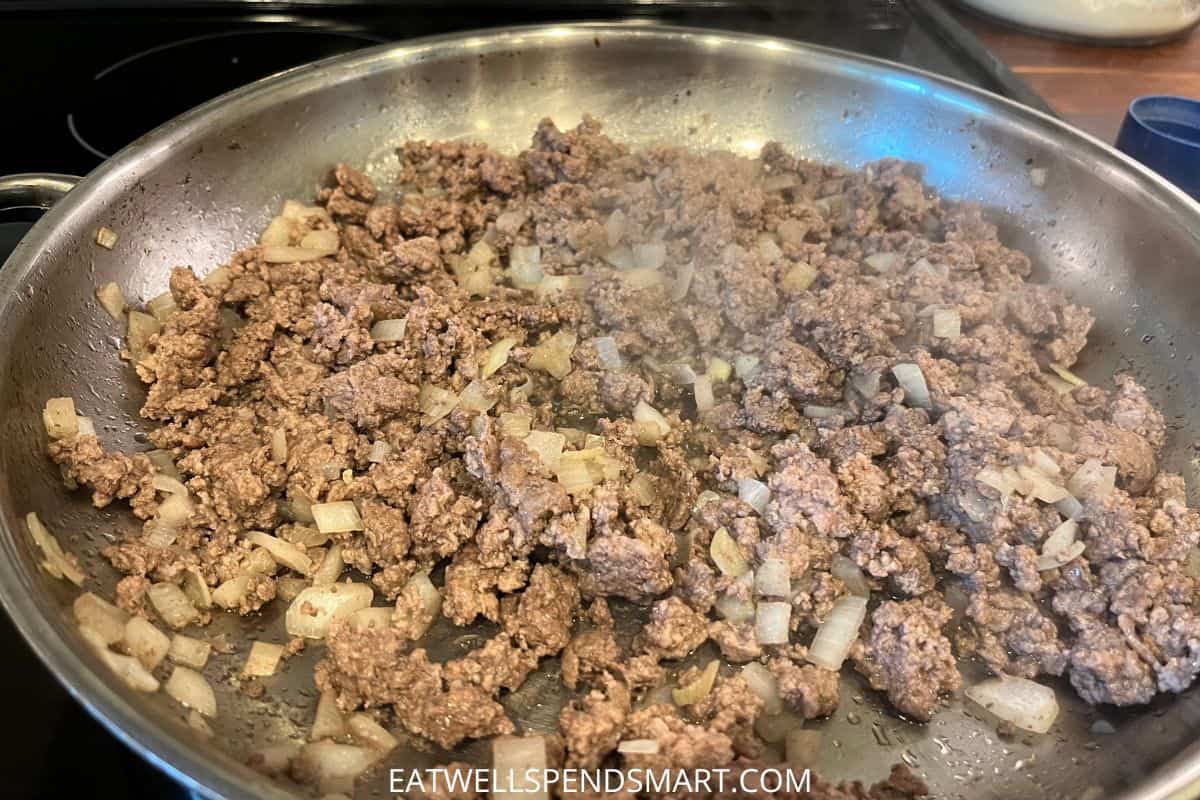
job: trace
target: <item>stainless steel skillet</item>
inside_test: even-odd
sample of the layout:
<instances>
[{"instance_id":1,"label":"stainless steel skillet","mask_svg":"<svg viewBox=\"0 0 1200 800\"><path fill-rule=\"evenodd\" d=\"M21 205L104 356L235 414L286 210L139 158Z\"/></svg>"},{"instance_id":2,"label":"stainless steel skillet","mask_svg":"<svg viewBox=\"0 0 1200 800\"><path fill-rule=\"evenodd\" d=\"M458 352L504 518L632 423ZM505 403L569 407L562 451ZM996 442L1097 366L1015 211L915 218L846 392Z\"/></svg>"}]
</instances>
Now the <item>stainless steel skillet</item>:
<instances>
[{"instance_id":1,"label":"stainless steel skillet","mask_svg":"<svg viewBox=\"0 0 1200 800\"><path fill-rule=\"evenodd\" d=\"M1099 378L1119 367L1135 371L1164 410L1172 429L1169 467L1185 467L1200 429L1197 395L1200 297L1200 206L1113 150L1039 113L932 75L830 50L763 38L646 26L570 25L455 35L365 51L289 71L208 103L135 142L79 184L38 223L0 272L0 473L0 598L41 657L75 695L130 744L209 795L227 797L288 795L239 763L249 748L305 730L311 719L311 653L282 673L261 702L222 687L215 745L197 740L169 699L133 696L103 672L73 630L68 587L41 574L19 518L28 509L41 512L107 592L117 577L95 554L107 535L131 523L120 511L95 512L81 495L66 495L44 455L38 411L47 396L73 394L97 421L101 438L111 446L138 449L140 388L113 354L114 327L91 298L95 285L112 279L143 299L159 293L173 264L207 269L253 239L285 197L307 197L332 162L364 163L386 184L393 148L407 138L474 137L512 151L524 145L541 116L571 125L586 111L606 121L612 134L635 143L673 142L751 152L775 138L806 157L855 165L890 155L926 163L928 181L945 195L982 202L1001 225L1006 242L1031 254L1042 278L1067 288L1099 318L1082 372ZM927 777L939 797L1157 798L1197 796L1184 787L1200 777L1200 749L1188 747L1200 722L1200 693L1192 692L1137 711L1090 710L1060 692L1066 711L1048 736L998 740L993 722L969 716L956 704L928 726L912 726L880 710L870 693L848 679L843 710L828 724L821 769L830 776L874 779L901 758ZM535 730L552 726L558 700L554 675L541 675L507 701L515 718ZM222 622L241 643L281 624L276 611L258 619ZM100 225L121 233L112 252L93 244ZM240 657L213 660L210 677L235 669ZM1090 727L1100 717L1116 725L1116 735L1093 734ZM446 634L436 644L446 654L467 644ZM411 766L428 756L400 751L392 763ZM1045 186L1034 186L1030 168L1045 170ZM33 181L35 189L50 193L62 185Z\"/></svg>"}]
</instances>

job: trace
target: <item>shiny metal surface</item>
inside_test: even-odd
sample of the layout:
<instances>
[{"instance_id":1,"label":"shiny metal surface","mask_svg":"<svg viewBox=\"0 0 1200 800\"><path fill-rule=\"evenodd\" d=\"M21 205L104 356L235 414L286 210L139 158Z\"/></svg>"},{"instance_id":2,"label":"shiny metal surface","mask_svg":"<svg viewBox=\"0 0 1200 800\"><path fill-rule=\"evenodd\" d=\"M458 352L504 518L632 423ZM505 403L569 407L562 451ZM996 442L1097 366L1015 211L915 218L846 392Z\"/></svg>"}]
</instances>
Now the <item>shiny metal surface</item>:
<instances>
[{"instance_id":1,"label":"shiny metal surface","mask_svg":"<svg viewBox=\"0 0 1200 800\"><path fill-rule=\"evenodd\" d=\"M93 511L81 493L66 495L44 455L39 410L47 396L72 394L109 446L137 450L141 388L113 352L117 330L91 297L97 283L118 280L130 297L149 298L162 290L169 267L181 263L205 271L254 239L285 197L307 197L335 160L364 164L385 183L403 139L473 137L513 151L525 145L541 116L571 126L587 111L606 121L612 134L635 143L671 142L752 153L772 138L811 158L857 165L889 155L926 163L928 182L945 195L987 205L1007 241L1031 254L1040 277L1065 286L1099 318L1080 372L1101 381L1118 367L1134 371L1164 410L1171 429L1169 467L1185 466L1200 428L1197 400L1200 290L1200 206L1124 156L1042 114L951 82L889 64L795 43L690 30L601 25L515 29L383 47L291 71L205 105L136 142L83 181L35 226L0 273L0 424L0 598L44 661L113 730L194 787L214 797L283 797L287 793L239 764L248 747L305 733L312 715L311 669L320 647L288 662L261 701L245 698L230 683L245 655L215 656L206 672L217 686L221 714L214 724L218 745L206 744L188 729L169 698L133 696L102 672L71 627L68 587L39 573L18 515L35 508L97 577L91 587L109 591L116 575L95 553L112 532L132 523L124 511ZM999 739L993 722L955 702L931 725L912 725L889 714L855 677L846 677L844 705L828 723L819 770L831 777L880 778L894 761L905 760L929 780L938 798L1156 798L1197 796L1185 787L1200 776L1200 750L1189 746L1200 726L1200 692L1125 711L1086 708L1062 685L1063 714L1050 735ZM554 665L505 701L524 729L550 730L561 699ZM281 609L272 607L262 619L220 621L241 640L263 636L282 642ZM445 627L435 634L434 654L459 653L488 632ZM121 234L112 252L93 245L94 230L104 224ZM389 763L412 767L437 757L402 748ZM1101 717L1116 725L1116 735L1092 735L1090 725ZM1032 185L1029 167L1048 170L1044 188ZM386 794L386 781L378 777L360 792ZM479 745L461 755L479 759Z\"/></svg>"},{"instance_id":2,"label":"shiny metal surface","mask_svg":"<svg viewBox=\"0 0 1200 800\"><path fill-rule=\"evenodd\" d=\"M29 173L4 176L0 176L0 210L19 208L35 208L48 209L61 199L80 181L79 177L50 173Z\"/></svg>"}]
</instances>

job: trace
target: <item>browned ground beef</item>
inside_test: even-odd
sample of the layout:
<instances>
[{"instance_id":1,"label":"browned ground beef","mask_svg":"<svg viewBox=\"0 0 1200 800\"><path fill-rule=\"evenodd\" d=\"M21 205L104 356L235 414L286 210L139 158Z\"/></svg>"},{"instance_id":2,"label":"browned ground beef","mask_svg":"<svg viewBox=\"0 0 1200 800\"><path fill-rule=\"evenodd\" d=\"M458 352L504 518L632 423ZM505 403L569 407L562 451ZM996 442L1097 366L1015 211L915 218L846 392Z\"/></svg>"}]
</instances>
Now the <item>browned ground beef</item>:
<instances>
[{"instance_id":1,"label":"browned ground beef","mask_svg":"<svg viewBox=\"0 0 1200 800\"><path fill-rule=\"evenodd\" d=\"M806 663L804 646L847 586L830 572L834 557L850 559L886 601L873 601L852 662L905 716L926 721L961 683L954 656L976 655L997 673L1066 675L1087 702L1129 704L1188 687L1200 667L1194 580L1181 567L1200 536L1200 517L1186 506L1181 478L1158 469L1165 424L1132 377L1085 388L1047 382L1047 363L1073 364L1093 319L1058 289L1028 282L1030 260L1003 245L976 208L946 204L923 188L919 168L889 159L856 172L798 160L773 143L757 159L669 147L630 151L589 119L570 132L543 121L529 150L513 158L464 142L411 142L401 149L399 184L377 189L362 173L340 164L292 241L311 228L338 232L338 253L297 263L270 263L259 245L236 253L217 280L199 281L188 267L175 270L170 287L177 309L138 360L152 444L169 452L197 507L173 544L156 547L136 531L106 551L125 579L121 606L145 614L146 581L179 581L190 566L213 588L245 570L248 530L266 530L300 543L314 532L295 512L306 504L350 500L361 510L365 531L335 534L351 577L395 600L411 576L445 564L442 613L455 626L491 619L501 632L464 658L432 664L401 611L390 629L334 625L316 679L345 709L390 707L406 731L444 746L513 730L497 698L519 686L542 659L562 657L564 682L582 693L563 710L559 730L567 764L594 766L613 758L620 739L656 738L654 763L709 766L757 757L755 695L727 669L710 698L690 713L635 701L664 677L658 660L682 658L710 637L730 661L768 663L789 706L808 717L835 711L838 676ZM979 471L1039 463L1063 481L1091 457L1118 470L1115 491L1083 502L1078 518L1083 554L1058 569L1037 570L1042 541L1062 520L1054 506L977 481ZM716 570L707 546L724 527L752 566L773 557L791 567L792 644L760 645L750 623L719 620L728 600L753 600L747 587ZM140 455L105 452L91 436L52 442L49 456L101 506L125 498L142 519L156 514L150 462ZM515 419L537 432L560 432L594 485L567 485L511 427ZM618 644L604 598L621 598L650 607L646 628L628 645ZM458 406L436 421L427 416L429 386L459 394L471 384L493 404L486 413ZM512 287L508 267L514 246L538 245L545 279L536 289ZM926 790L902 771L874 789L821 787L831 797L912 797ZM928 407L914 407L890 369L917 364L931 392ZM953 643L941 590L949 577L970 595ZM738 480L762 480L771 492L762 514L737 498ZM714 407L698 411L689 374L713 376ZM245 614L273 598L280 576L259 575ZM504 365L484 376L487 349L504 338L514 345ZM373 341L373 324L406 318L400 341ZM937 311L957 311L961 336L934 336ZM661 411L670 431L634 422L639 402ZM272 458L271 432L285 433L287 459ZM556 367L544 358L551 339L567 345Z\"/></svg>"}]
</instances>

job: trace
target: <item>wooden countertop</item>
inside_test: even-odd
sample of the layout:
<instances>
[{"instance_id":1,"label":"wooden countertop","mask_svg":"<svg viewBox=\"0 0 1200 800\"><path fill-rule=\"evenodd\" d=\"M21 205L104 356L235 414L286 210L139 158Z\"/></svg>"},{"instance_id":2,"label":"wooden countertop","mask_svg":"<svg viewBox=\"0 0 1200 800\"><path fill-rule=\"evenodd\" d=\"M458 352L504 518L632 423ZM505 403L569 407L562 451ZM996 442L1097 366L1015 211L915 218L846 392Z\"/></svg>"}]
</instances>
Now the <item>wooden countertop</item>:
<instances>
[{"instance_id":1,"label":"wooden countertop","mask_svg":"<svg viewBox=\"0 0 1200 800\"><path fill-rule=\"evenodd\" d=\"M1146 47L1121 47L1076 44L1033 35L1008 28L965 11L955 10L959 20L1067 121L1109 143L1113 142L1129 103L1138 96L1150 94L1175 94L1200 98L1200 29L1180 40Z\"/></svg>"}]
</instances>

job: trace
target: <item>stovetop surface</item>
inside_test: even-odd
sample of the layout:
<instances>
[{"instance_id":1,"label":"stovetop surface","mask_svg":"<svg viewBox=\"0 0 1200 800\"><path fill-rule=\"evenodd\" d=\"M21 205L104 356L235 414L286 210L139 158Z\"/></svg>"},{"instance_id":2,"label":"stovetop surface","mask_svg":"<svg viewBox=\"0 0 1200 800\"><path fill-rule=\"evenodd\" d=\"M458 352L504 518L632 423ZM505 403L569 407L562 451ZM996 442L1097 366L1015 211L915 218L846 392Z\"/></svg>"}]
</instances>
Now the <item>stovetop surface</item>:
<instances>
[{"instance_id":1,"label":"stovetop surface","mask_svg":"<svg viewBox=\"0 0 1200 800\"><path fill-rule=\"evenodd\" d=\"M638 19L789 37L891 59L953 77L1043 108L1043 104L931 0L835 0L831 2L703 0L655 3L592 0L584 3L358 2L186 2L169 5L127 1L98 10L80 2L9 2L0 3L5 62L0 101L6 110L0 174L43 171L83 175L137 137L195 105L241 85L292 66L379 43L463 29L553 21ZM8 690L8 716L18 734L10 734L0 752L5 797L63 798L89 794L115 798L171 798L185 793L129 750L81 709L36 660L5 615L0 612L0 679ZM31 224L29 212L0 212L0 263Z\"/></svg>"}]
</instances>

